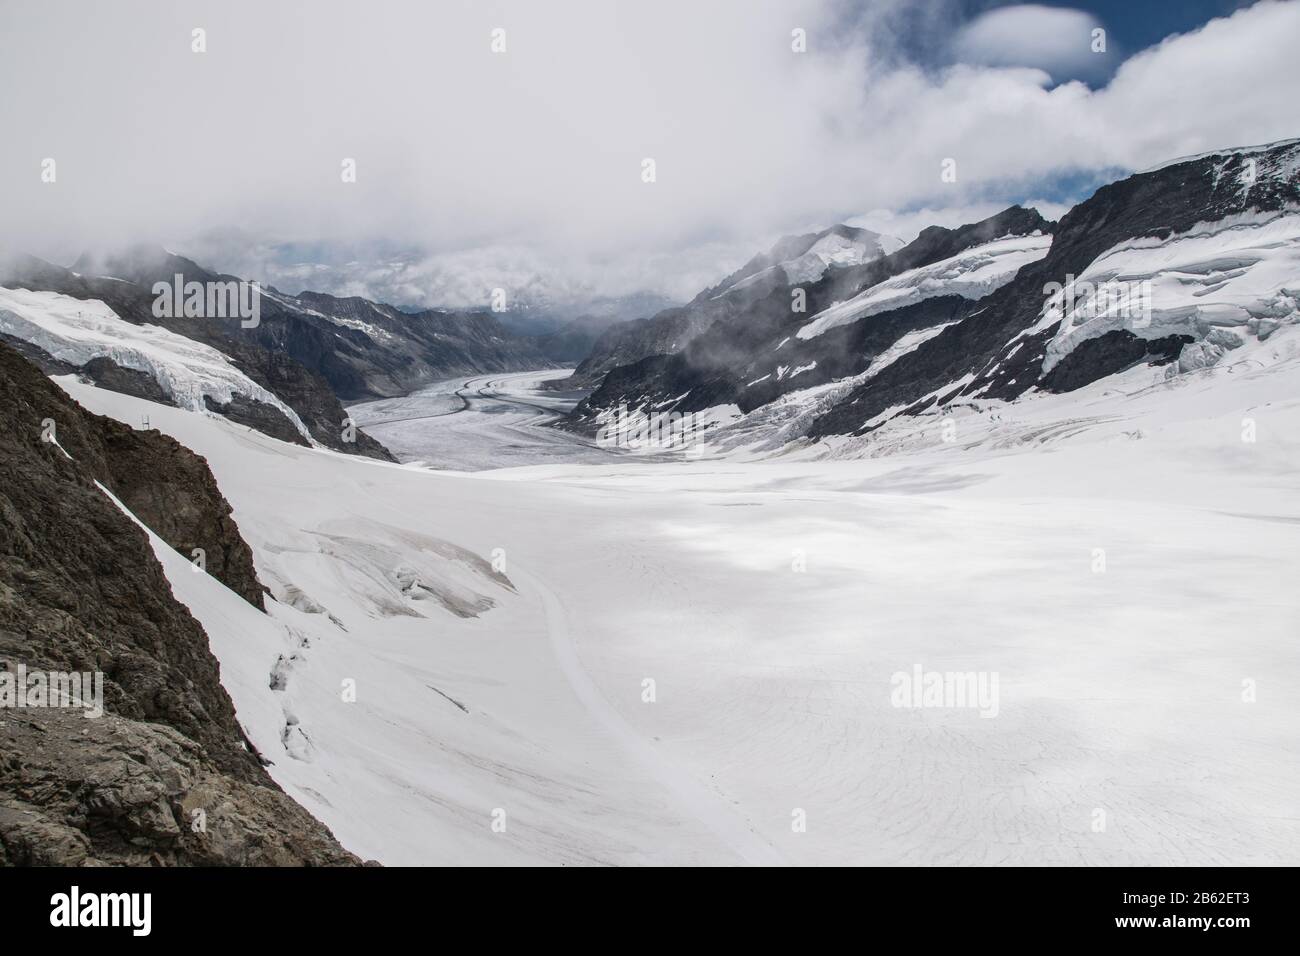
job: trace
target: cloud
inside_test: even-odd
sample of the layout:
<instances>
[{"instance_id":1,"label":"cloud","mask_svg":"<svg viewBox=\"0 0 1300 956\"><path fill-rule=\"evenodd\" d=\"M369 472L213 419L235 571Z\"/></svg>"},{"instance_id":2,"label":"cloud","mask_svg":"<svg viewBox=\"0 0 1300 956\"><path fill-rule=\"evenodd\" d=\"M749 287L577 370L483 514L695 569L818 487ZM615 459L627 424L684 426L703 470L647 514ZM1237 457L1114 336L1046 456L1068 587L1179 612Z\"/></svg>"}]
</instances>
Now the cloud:
<instances>
[{"instance_id":1,"label":"cloud","mask_svg":"<svg viewBox=\"0 0 1300 956\"><path fill-rule=\"evenodd\" d=\"M953 49L958 60L969 64L996 67L1030 67L1043 70L1058 82L1069 79L1098 79L1109 75L1116 64L1115 53L1100 21L1090 13L1075 9L1028 4L1020 4L987 11L961 29L954 38Z\"/></svg>"},{"instance_id":2,"label":"cloud","mask_svg":"<svg viewBox=\"0 0 1300 956\"><path fill-rule=\"evenodd\" d=\"M355 4L338 0L274 3L138 0L130 5L6 0L0 12L0 121L0 240L68 262L85 246L154 239L180 252L199 248L220 269L258 253L268 265L359 262L348 274L388 283L396 257L404 294L469 290L495 276L522 283L536 273L557 284L615 293L650 287L687 295L735 268L781 233L807 231L874 209L973 209L1044 194L1044 183L1097 170L1140 169L1180 154L1295 136L1292 38L1300 34L1300 3L1263 2L1134 56L1101 88L1054 82L1037 66L920 65L912 50L947 48L960 28L954 2L816 0L613 3L596 0ZM507 53L490 52L490 30L506 28ZM40 182L41 159L57 159L57 183ZM193 28L207 29L207 53L190 52ZM807 30L807 53L791 51L793 29ZM357 161L356 183L339 178L343 158ZM646 157L657 160L657 182L640 179ZM956 161L956 183L940 179L943 159Z\"/></svg>"}]
</instances>

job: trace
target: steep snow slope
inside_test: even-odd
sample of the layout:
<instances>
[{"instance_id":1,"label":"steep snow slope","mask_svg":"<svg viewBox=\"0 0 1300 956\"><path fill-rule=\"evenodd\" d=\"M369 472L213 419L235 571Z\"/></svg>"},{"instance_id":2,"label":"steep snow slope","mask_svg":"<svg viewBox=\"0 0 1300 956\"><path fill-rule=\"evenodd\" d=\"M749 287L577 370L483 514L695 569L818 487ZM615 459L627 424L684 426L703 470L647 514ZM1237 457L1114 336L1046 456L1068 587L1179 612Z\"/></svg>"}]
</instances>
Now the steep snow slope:
<instances>
[{"instance_id":1,"label":"steep snow slope","mask_svg":"<svg viewBox=\"0 0 1300 956\"><path fill-rule=\"evenodd\" d=\"M321 819L335 822L339 841L385 863L532 864L736 862L758 851L734 850L696 815L693 801L704 803L703 818L718 816L704 782L683 797L628 755L577 698L554 651L540 589L522 568L545 568L541 553L528 554L507 528L536 522L546 511L535 497L503 495L504 487L392 466L352 468L345 456L286 445L228 425L60 378L59 382L82 402L135 422L147 407L152 423L223 463L216 470L257 558L259 575L276 596L263 616L177 555L162 555L173 589L207 629L240 718L278 783ZM495 547L504 547L505 571L497 573L490 562ZM505 810L505 833L492 830L497 809ZM554 545L549 518L536 531Z\"/></svg>"},{"instance_id":2,"label":"steep snow slope","mask_svg":"<svg viewBox=\"0 0 1300 956\"><path fill-rule=\"evenodd\" d=\"M817 314L795 333L801 339L809 339L830 329L879 313L910 305L935 296L957 295L973 300L982 298L1009 282L1021 267L1046 255L1051 245L1051 236L1036 231L1032 235L1006 237L967 249L950 258L901 273L875 285L845 302L836 304Z\"/></svg>"},{"instance_id":3,"label":"steep snow slope","mask_svg":"<svg viewBox=\"0 0 1300 956\"><path fill-rule=\"evenodd\" d=\"M310 432L294 410L233 366L220 351L158 326L138 325L123 321L103 301L79 300L61 294L0 287L0 331L35 345L59 360L80 367L95 358L107 357L121 367L144 372L155 379L172 402L191 411L206 412L205 397L225 406L238 394L273 407L286 417L304 438L311 441Z\"/></svg>"},{"instance_id":4,"label":"steep snow slope","mask_svg":"<svg viewBox=\"0 0 1300 956\"><path fill-rule=\"evenodd\" d=\"M1279 327L1300 319L1296 233L1300 196L1300 140L1266 146L1223 150L1170 164L1103 186L1054 225L1019 207L956 230L928 229L899 251L856 268L832 269L797 295L778 287L697 332L683 349L640 355L604 370L604 380L570 415L567 426L584 433L601 427L622 408L687 413L733 404L752 419L733 427L767 449L796 438L863 434L891 418L970 398L1013 400L1034 389L1068 392L1142 364L1173 373L1215 364L1248 341L1263 341ZM800 411L809 404L819 411L810 421Z\"/></svg>"},{"instance_id":5,"label":"steep snow slope","mask_svg":"<svg viewBox=\"0 0 1300 956\"><path fill-rule=\"evenodd\" d=\"M840 438L775 461L543 466L457 477L285 445L216 420L150 406L152 421L207 457L257 556L258 571L283 601L268 618L220 596L186 566L172 567L172 584L209 629L242 720L274 765L270 772L356 852L388 862L715 862L1207 864L1290 862L1300 852L1295 747L1300 666L1291 650L1300 612L1292 585L1299 548L1300 330L1290 327L1243 347L1239 360L1169 378L1144 366L1063 395L1034 395L1013 406L973 399L949 414L896 419L873 436L890 458L802 461L799 456L861 455L866 438ZM916 668L999 675L997 716L983 719L973 709L892 707L892 677ZM63 379L59 382L90 408L138 423L144 402ZM463 618L409 584L416 579L438 593L484 598ZM474 559L499 558L502 582ZM341 700L347 679L356 680L356 703ZM505 832L493 832L493 811L505 811Z\"/></svg>"}]
</instances>

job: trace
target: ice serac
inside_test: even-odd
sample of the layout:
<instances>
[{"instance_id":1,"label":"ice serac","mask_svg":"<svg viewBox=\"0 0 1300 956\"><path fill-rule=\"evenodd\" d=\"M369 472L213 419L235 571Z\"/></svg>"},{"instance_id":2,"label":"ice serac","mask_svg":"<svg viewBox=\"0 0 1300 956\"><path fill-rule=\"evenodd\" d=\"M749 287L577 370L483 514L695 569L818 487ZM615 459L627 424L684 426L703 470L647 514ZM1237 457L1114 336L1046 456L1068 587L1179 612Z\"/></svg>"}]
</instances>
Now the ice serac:
<instances>
[{"instance_id":1,"label":"ice serac","mask_svg":"<svg viewBox=\"0 0 1300 956\"><path fill-rule=\"evenodd\" d=\"M1266 339L1300 315L1300 139L1262 146L1232 148L1170 163L1103 187L1054 224L1019 206L958 229L930 227L904 248L856 267L829 267L817 282L776 285L714 320L683 347L658 349L610 368L567 423L579 431L597 431L625 408L648 414L685 413L735 406L744 417L717 430L711 440L733 448L740 436L767 450L795 441L873 432L900 415L926 414L957 403L1013 401L1030 390L1068 392L1140 365L1152 365L1167 377L1227 363L1243 344ZM792 306L797 289L805 295L803 312ZM766 275L760 262L751 275Z\"/></svg>"},{"instance_id":2,"label":"ice serac","mask_svg":"<svg viewBox=\"0 0 1300 956\"><path fill-rule=\"evenodd\" d=\"M81 300L56 293L0 288L0 332L34 346L59 362L78 368L104 363L114 370L140 373L155 384L166 403L198 411L206 407L229 405L239 396L246 404L266 406L269 413L288 424L288 438L306 445L311 432L291 407L243 373L220 351L157 325L134 325L123 320L101 300Z\"/></svg>"},{"instance_id":3,"label":"ice serac","mask_svg":"<svg viewBox=\"0 0 1300 956\"><path fill-rule=\"evenodd\" d=\"M275 785L246 741L202 627L174 597L146 534L118 502L131 502L137 519L158 522L160 533L182 546L192 540L208 547L213 572L260 606L250 555L203 460L157 432L141 432L85 411L12 349L0 344L0 662L7 671L102 672L104 715L88 720L77 707L6 708L0 743L0 865L347 865L359 862L328 831ZM264 617L210 577L208 581L253 617Z\"/></svg>"},{"instance_id":4,"label":"ice serac","mask_svg":"<svg viewBox=\"0 0 1300 956\"><path fill-rule=\"evenodd\" d=\"M1246 340L1265 338L1280 326L1297 321L1297 215L1300 211L1300 140L1253 148L1236 148L1173 163L1103 187L1061 219L1046 257L1024 266L1011 282L979 301L969 314L865 382L815 421L808 433L812 438L874 430L894 415L920 413L960 400L1013 400L1031 389L1070 391L1142 363L1166 365L1170 375L1216 363ZM1068 303L1048 291L1076 289L1085 308L1069 311ZM1134 290L1102 300L1087 294L1089 287Z\"/></svg>"}]
</instances>

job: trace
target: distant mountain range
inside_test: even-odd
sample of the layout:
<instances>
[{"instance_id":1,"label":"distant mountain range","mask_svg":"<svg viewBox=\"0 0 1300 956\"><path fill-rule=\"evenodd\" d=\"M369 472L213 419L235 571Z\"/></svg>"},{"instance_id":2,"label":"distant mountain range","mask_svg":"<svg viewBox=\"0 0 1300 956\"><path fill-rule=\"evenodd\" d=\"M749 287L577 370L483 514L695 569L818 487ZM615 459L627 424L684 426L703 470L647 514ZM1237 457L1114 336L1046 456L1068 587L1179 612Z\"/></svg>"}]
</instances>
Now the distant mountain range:
<instances>
[{"instance_id":1,"label":"distant mountain range","mask_svg":"<svg viewBox=\"0 0 1300 956\"><path fill-rule=\"evenodd\" d=\"M154 284L223 284L241 281L155 247L136 247L120 253L83 257L70 269L23 255L0 263L0 336L50 372L78 372L107 387L163 402L210 410L285 440L307 443L314 441L339 451L387 457L382 445L348 427L341 403L403 395L433 381L462 374L546 368L557 364L539 340L508 331L492 313L431 310L410 313L365 299L308 292L290 296L271 287L261 288L256 325L234 314L219 316L156 315ZM550 351L573 351L583 340L553 345ZM161 326L169 335L144 331Z\"/></svg>"},{"instance_id":2,"label":"distant mountain range","mask_svg":"<svg viewBox=\"0 0 1300 956\"><path fill-rule=\"evenodd\" d=\"M800 272L797 244L778 248L681 308L607 331L572 378L555 384L595 386L593 393L570 416L568 426L594 432L624 409L645 414L705 412L742 430L749 415L782 403L780 442L869 434L896 417L938 412L958 402L1015 399L1032 390L1067 392L1140 364L1168 367L1168 375L1218 362L1249 338L1266 338L1279 324L1296 322L1300 287L1300 140L1259 147L1230 149L1169 163L1103 187L1054 224L1031 209L1012 207L988 219L955 229L932 227L898 250Z\"/></svg>"},{"instance_id":3,"label":"distant mountain range","mask_svg":"<svg viewBox=\"0 0 1300 956\"><path fill-rule=\"evenodd\" d=\"M646 414L707 412L719 428L780 406L780 443L869 434L896 417L936 412L955 403L1014 399L1032 390L1067 392L1142 363L1182 370L1216 363L1241 343L1296 319L1300 140L1253 148L1235 148L1178 160L1103 187L1055 223L1019 205L961 228L927 227L910 243L845 225L783 239L689 301L627 322L619 317L663 303L652 295L603 300L576 316L537 302L500 313L402 309L358 297L262 289L259 320L155 314L156 282L238 283L154 246L82 258L69 269L26 256L0 263L0 336L49 373L77 372L108 388L221 415L288 441L386 458L383 446L351 427L341 403L405 395L427 384L459 375L529 370L581 360L572 374L549 387L591 391L564 426L593 433L623 409Z\"/></svg>"}]
</instances>

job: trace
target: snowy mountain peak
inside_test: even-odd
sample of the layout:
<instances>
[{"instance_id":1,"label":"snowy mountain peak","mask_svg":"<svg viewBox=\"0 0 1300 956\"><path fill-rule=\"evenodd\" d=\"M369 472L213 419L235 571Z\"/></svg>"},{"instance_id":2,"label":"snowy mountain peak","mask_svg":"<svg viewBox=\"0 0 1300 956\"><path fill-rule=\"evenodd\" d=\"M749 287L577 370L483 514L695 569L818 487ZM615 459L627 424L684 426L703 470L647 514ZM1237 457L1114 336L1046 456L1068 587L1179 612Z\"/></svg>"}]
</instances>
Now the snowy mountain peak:
<instances>
[{"instance_id":1,"label":"snowy mountain peak","mask_svg":"<svg viewBox=\"0 0 1300 956\"><path fill-rule=\"evenodd\" d=\"M698 298L717 298L732 292L751 287L764 278L774 277L778 269L782 271L785 285L816 281L822 277L829 268L861 265L896 251L905 243L895 237L843 224L837 224L819 232L785 236L778 240L769 251L755 256L739 270L733 273L716 286L702 293Z\"/></svg>"}]
</instances>

